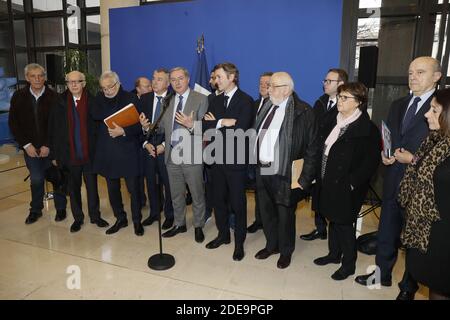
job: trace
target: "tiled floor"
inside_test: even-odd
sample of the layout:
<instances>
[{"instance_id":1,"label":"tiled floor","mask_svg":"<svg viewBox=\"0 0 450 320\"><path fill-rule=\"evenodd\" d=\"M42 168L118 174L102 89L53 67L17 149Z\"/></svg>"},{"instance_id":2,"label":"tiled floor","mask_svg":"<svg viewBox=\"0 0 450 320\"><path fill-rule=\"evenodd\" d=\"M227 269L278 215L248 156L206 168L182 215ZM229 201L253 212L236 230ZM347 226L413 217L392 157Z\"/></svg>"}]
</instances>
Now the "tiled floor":
<instances>
[{"instance_id":1,"label":"tiled floor","mask_svg":"<svg viewBox=\"0 0 450 320\"><path fill-rule=\"evenodd\" d=\"M30 199L29 183L22 180L28 175L21 156L10 146L2 146L0 154L9 154L10 161L0 166L0 299L339 299L394 299L398 292L397 287L370 290L355 283L352 277L339 283L329 277L337 269L336 265L321 267L313 265L313 259L327 253L327 242L320 240L305 242L297 237L296 249L291 266L283 271L276 268L276 255L264 261L255 260L254 254L263 247L265 242L263 233L249 234L245 244L246 257L240 263L232 260L233 244L214 250L204 249L205 243L217 236L214 221L210 221L205 228L206 242L198 245L194 240L193 228L189 228L188 232L169 239L163 239L164 251L173 255L176 260L175 267L166 271L153 271L147 267L148 257L159 252L157 226L146 227L144 237L136 237L131 226L114 235L107 236L104 229L86 223L78 234L70 234L69 228L73 220L71 215L63 222L55 223L53 204L50 200L43 216L36 224L24 225ZM314 222L309 203L300 203L297 212L297 233L302 234L312 230ZM114 220L107 198L104 179L100 179L101 210L104 218L113 224ZM374 261L374 257L358 254L357 274L363 274ZM378 223L372 213L363 220L363 233L374 230ZM402 275L404 258L402 252L394 271L394 281L398 282ZM75 266L80 272L80 288L71 289L74 276L69 269ZM250 192L248 198L249 223L253 221L254 197ZM415 299L425 299L428 294L426 288L421 288ZM145 218L148 214L148 206L142 210ZM188 211L188 228L192 214Z\"/></svg>"}]
</instances>

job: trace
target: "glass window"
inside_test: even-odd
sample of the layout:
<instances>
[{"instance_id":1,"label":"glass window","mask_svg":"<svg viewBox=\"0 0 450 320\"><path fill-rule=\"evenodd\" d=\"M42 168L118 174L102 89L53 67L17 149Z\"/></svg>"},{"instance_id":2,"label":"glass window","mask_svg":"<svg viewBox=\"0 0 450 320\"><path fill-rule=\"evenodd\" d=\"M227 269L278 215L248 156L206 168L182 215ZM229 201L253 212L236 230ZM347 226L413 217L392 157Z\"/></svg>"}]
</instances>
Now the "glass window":
<instances>
[{"instance_id":1,"label":"glass window","mask_svg":"<svg viewBox=\"0 0 450 320\"><path fill-rule=\"evenodd\" d=\"M77 6L77 0L67 0L67 6L73 5L71 6Z\"/></svg>"},{"instance_id":2,"label":"glass window","mask_svg":"<svg viewBox=\"0 0 450 320\"><path fill-rule=\"evenodd\" d=\"M0 48L5 49L9 49L11 45L10 29L8 20L3 20L5 21L0 21Z\"/></svg>"},{"instance_id":3,"label":"glass window","mask_svg":"<svg viewBox=\"0 0 450 320\"><path fill-rule=\"evenodd\" d=\"M15 77L14 66L12 56L9 52L1 51L0 52L0 66L2 66L4 70L4 76L7 77Z\"/></svg>"},{"instance_id":4,"label":"glass window","mask_svg":"<svg viewBox=\"0 0 450 320\"><path fill-rule=\"evenodd\" d=\"M382 0L360 0L359 7L360 8L376 8L381 7L381 4Z\"/></svg>"},{"instance_id":5,"label":"glass window","mask_svg":"<svg viewBox=\"0 0 450 320\"><path fill-rule=\"evenodd\" d=\"M8 17L8 9L6 0L0 0L0 19L7 19Z\"/></svg>"},{"instance_id":6,"label":"glass window","mask_svg":"<svg viewBox=\"0 0 450 320\"><path fill-rule=\"evenodd\" d=\"M86 7L99 7L100 5L100 0L86 0Z\"/></svg>"},{"instance_id":7,"label":"glass window","mask_svg":"<svg viewBox=\"0 0 450 320\"><path fill-rule=\"evenodd\" d=\"M23 20L14 20L14 29L15 41L15 45L21 47L26 47L26 38L25 21Z\"/></svg>"},{"instance_id":8,"label":"glass window","mask_svg":"<svg viewBox=\"0 0 450 320\"><path fill-rule=\"evenodd\" d=\"M36 52L36 61L46 69L47 73L47 78L50 82L54 83L55 81L59 83L63 83L64 79L64 73L63 69L64 63L64 52L55 51L53 52Z\"/></svg>"},{"instance_id":9,"label":"glass window","mask_svg":"<svg viewBox=\"0 0 450 320\"><path fill-rule=\"evenodd\" d=\"M92 15L86 17L86 24L87 26L86 30L87 34L87 43L90 44L100 44L101 37L100 30L100 15Z\"/></svg>"},{"instance_id":10,"label":"glass window","mask_svg":"<svg viewBox=\"0 0 450 320\"><path fill-rule=\"evenodd\" d=\"M49 11L62 10L62 1L46 0L33 0L33 11L36 12L45 11Z\"/></svg>"},{"instance_id":11,"label":"glass window","mask_svg":"<svg viewBox=\"0 0 450 320\"><path fill-rule=\"evenodd\" d=\"M25 52L17 52L16 54L17 72L19 80L25 80L24 73L24 69L25 67L28 63L27 53Z\"/></svg>"},{"instance_id":12,"label":"glass window","mask_svg":"<svg viewBox=\"0 0 450 320\"><path fill-rule=\"evenodd\" d=\"M34 25L35 43L37 47L46 46L63 46L64 44L63 19L59 17L51 18L34 18Z\"/></svg>"},{"instance_id":13,"label":"glass window","mask_svg":"<svg viewBox=\"0 0 450 320\"><path fill-rule=\"evenodd\" d=\"M357 39L360 40L373 39L377 39L379 35L380 25L380 18L363 18L358 20L358 24Z\"/></svg>"},{"instance_id":14,"label":"glass window","mask_svg":"<svg viewBox=\"0 0 450 320\"><path fill-rule=\"evenodd\" d=\"M23 13L24 11L24 9L23 0L12 0L12 7L13 13Z\"/></svg>"},{"instance_id":15,"label":"glass window","mask_svg":"<svg viewBox=\"0 0 450 320\"><path fill-rule=\"evenodd\" d=\"M100 76L102 72L101 55L101 50L89 50L88 53L88 72L98 77Z\"/></svg>"}]
</instances>

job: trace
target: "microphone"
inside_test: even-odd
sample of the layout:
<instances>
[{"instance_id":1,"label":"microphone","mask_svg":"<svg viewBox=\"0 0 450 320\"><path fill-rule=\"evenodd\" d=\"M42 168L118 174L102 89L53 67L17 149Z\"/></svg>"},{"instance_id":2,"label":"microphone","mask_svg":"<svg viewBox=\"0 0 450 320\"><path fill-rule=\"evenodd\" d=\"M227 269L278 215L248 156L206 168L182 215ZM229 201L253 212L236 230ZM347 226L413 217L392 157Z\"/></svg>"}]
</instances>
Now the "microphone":
<instances>
[{"instance_id":1,"label":"microphone","mask_svg":"<svg viewBox=\"0 0 450 320\"><path fill-rule=\"evenodd\" d=\"M167 97L163 98L162 104L161 108L162 108L161 112L158 118L154 123L150 125L150 128L146 136L147 140L152 136L154 136L164 115L168 108L171 100L175 95L175 91L169 91L166 96Z\"/></svg>"}]
</instances>

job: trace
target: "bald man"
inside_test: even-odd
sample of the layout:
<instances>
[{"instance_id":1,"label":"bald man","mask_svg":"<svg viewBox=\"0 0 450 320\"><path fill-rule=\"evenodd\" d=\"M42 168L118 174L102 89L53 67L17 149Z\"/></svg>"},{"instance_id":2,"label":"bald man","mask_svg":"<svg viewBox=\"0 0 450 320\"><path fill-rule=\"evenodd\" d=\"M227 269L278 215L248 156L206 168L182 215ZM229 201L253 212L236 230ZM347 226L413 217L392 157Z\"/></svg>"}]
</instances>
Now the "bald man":
<instances>
[{"instance_id":1,"label":"bald man","mask_svg":"<svg viewBox=\"0 0 450 320\"><path fill-rule=\"evenodd\" d=\"M72 71L66 75L67 90L59 96L58 102L52 110L49 120L49 132L50 156L54 164L69 171L69 192L71 208L74 220L70 228L70 232L78 232L85 221L82 206L81 193L82 177L86 185L87 195L88 211L91 223L95 224L99 227L107 227L108 223L101 218L99 207L99 199L97 183L97 175L92 172L92 160L94 159L97 124L91 116L93 109L97 107L94 97L87 91L85 75L78 71Z\"/></svg>"},{"instance_id":2,"label":"bald man","mask_svg":"<svg viewBox=\"0 0 450 320\"><path fill-rule=\"evenodd\" d=\"M412 94L393 102L389 112L387 124L391 132L392 148L393 155L387 159L383 153L381 155L383 163L386 167L383 190L381 215L378 229L376 263L380 272L380 278L375 277L379 274L373 273L356 277L355 281L362 285L372 285L380 282L382 286L392 286L392 271L397 259L398 251L400 244L400 236L403 224L403 213L397 202L398 190L406 168L413 159L413 155L430 132L424 115L430 108L430 104L438 82L442 76L440 63L432 57L421 57L414 60L409 66L409 84ZM401 291L397 298L399 300L412 300L418 288L417 283L406 272L399 286Z\"/></svg>"},{"instance_id":3,"label":"bald man","mask_svg":"<svg viewBox=\"0 0 450 320\"><path fill-rule=\"evenodd\" d=\"M316 174L316 160L318 155L317 134L317 126L313 109L305 102L299 99L294 92L294 83L290 75L285 72L277 72L272 75L269 85L269 92L270 102L263 105L257 116L254 128L257 132L257 145L251 148L257 152L258 165L256 176L257 200L259 204L266 244L264 248L257 253L255 258L263 260L274 254L281 253L277 263L277 268L284 269L291 264L291 257L295 248L296 223L295 213L298 201L303 199L309 189ZM291 189L291 169L293 160L304 159L303 169L298 181L300 189Z\"/></svg>"}]
</instances>

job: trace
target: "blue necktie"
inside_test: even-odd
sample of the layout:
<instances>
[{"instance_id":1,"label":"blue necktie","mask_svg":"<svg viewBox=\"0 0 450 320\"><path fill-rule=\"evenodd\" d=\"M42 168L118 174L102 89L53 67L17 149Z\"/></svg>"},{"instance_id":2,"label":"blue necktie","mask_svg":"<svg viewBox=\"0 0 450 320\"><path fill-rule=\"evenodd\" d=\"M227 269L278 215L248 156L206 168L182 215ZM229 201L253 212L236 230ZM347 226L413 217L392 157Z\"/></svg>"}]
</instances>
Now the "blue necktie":
<instances>
[{"instance_id":1,"label":"blue necktie","mask_svg":"<svg viewBox=\"0 0 450 320\"><path fill-rule=\"evenodd\" d=\"M77 103L78 105L79 100L75 100L77 101L73 103L73 110L74 130L74 141L76 156L77 159L82 159L83 157L82 145L81 140L81 135L80 120L78 112L76 106Z\"/></svg>"},{"instance_id":2,"label":"blue necktie","mask_svg":"<svg viewBox=\"0 0 450 320\"><path fill-rule=\"evenodd\" d=\"M420 97L416 97L414 100L414 101L407 111L404 118L402 124L402 128L401 133L403 136L409 127L416 113L418 105L421 100L421 98Z\"/></svg>"},{"instance_id":3,"label":"blue necktie","mask_svg":"<svg viewBox=\"0 0 450 320\"><path fill-rule=\"evenodd\" d=\"M174 118L171 143L172 147L175 147L180 141L180 136L176 133L174 132L178 129L182 127L182 125L177 122L175 116ZM182 111L183 107L183 96L179 95L179 102L176 109L175 113L180 112Z\"/></svg>"},{"instance_id":4,"label":"blue necktie","mask_svg":"<svg viewBox=\"0 0 450 320\"><path fill-rule=\"evenodd\" d=\"M157 102L156 107L154 113L153 122L157 121L158 118L161 112L161 104L162 96L158 96L156 97L158 101Z\"/></svg>"}]
</instances>

